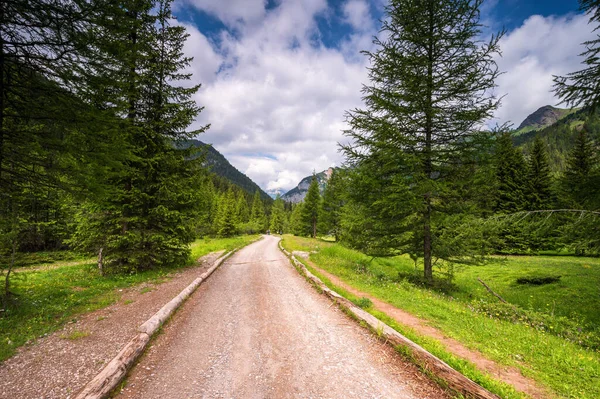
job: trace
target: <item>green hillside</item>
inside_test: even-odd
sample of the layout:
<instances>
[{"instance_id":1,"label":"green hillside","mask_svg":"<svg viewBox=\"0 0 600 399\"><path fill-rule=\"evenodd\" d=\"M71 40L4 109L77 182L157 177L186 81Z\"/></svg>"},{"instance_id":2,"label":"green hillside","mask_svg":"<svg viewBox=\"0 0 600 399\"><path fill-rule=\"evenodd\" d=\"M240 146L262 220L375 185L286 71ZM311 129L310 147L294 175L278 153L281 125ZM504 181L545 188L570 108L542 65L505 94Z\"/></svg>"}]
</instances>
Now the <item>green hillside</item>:
<instances>
[{"instance_id":1,"label":"green hillside","mask_svg":"<svg viewBox=\"0 0 600 399\"><path fill-rule=\"evenodd\" d=\"M189 140L188 145L206 149L206 165L209 166L210 170L217 175L224 178L238 186L250 194L254 194L258 190L262 200L268 203L272 203L272 198L247 176L238 170L218 151L214 147L199 140Z\"/></svg>"},{"instance_id":2,"label":"green hillside","mask_svg":"<svg viewBox=\"0 0 600 399\"><path fill-rule=\"evenodd\" d=\"M588 109L581 109L567 114L561 119L549 126L543 128L526 131L518 130L513 133L513 140L516 145L522 148L527 155L536 135L540 135L542 139L547 145L552 170L556 172L564 170L567 155L572 148L577 132L581 129L586 129L591 138L596 142L600 142L600 117L596 114L589 114Z\"/></svg>"}]
</instances>

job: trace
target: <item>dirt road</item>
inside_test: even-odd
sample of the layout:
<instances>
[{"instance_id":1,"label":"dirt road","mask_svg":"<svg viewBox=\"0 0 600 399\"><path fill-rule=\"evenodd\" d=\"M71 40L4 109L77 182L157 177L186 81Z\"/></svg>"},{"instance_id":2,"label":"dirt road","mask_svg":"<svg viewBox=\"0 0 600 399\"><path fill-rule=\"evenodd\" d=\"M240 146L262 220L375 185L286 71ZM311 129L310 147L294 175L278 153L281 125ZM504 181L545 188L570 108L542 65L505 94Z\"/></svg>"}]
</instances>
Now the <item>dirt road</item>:
<instances>
[{"instance_id":1,"label":"dirt road","mask_svg":"<svg viewBox=\"0 0 600 399\"><path fill-rule=\"evenodd\" d=\"M293 268L277 247L278 237L267 237L241 250L226 262L203 284L165 327L148 352L134 369L119 397L124 398L401 398L443 398L447 395L388 347L374 339L372 335L352 321L309 285Z\"/></svg>"}]
</instances>

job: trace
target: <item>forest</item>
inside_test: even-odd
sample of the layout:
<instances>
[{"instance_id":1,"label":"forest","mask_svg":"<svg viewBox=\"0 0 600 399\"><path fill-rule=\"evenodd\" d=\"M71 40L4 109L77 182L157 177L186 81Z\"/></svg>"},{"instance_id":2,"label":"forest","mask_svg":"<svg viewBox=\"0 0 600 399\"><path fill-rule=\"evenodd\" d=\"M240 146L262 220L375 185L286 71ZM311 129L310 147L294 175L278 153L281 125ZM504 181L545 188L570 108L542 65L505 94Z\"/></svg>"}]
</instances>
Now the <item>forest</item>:
<instances>
[{"instance_id":1,"label":"forest","mask_svg":"<svg viewBox=\"0 0 600 399\"><path fill-rule=\"evenodd\" d=\"M600 347L597 312L566 297L551 312L538 312L536 299L524 299L515 287L543 286L567 279L569 267L558 264L565 259L587 270L600 253L600 193L599 38L586 44L582 69L553 79L555 94L572 112L551 126L521 132L508 125L487 126L502 101L494 92L500 72L496 63L503 31L481 42L480 0L389 2L374 52L363 52L370 62L369 81L363 88L363 107L346 111L348 144L339 146L346 162L334 170L322 193L314 177L303 201L296 204L266 198L252 181L232 182L232 172L210 162L220 155L197 140L211 125L191 128L205 105L196 103L193 96L202 89L189 71L191 60L182 50L189 33L173 17L173 0L115 0L73 1L19 0L1 3L0 172L0 263L3 330L11 329L10 321L35 295L14 283L15 269L37 263L43 257L85 259L89 265L77 278L131 279L132 285L139 274L188 265L198 242L211 236L240 242L237 236L267 233L282 235L286 244L317 253L312 260L317 266L345 276L363 290L394 282L426 303L430 291L468 301L476 290L464 277L505 270L498 259L509 259L511 280L526 279L501 291L503 304L477 303L472 312L543 330L596 355ZM531 274L523 274L513 255L528 256L547 265ZM580 0L580 5L594 26L600 26L600 1ZM577 281L587 294L597 288L596 274L587 282ZM556 300L539 291L540 304ZM414 312L428 312L412 302ZM583 309L576 317L569 312L576 307Z\"/></svg>"}]
</instances>

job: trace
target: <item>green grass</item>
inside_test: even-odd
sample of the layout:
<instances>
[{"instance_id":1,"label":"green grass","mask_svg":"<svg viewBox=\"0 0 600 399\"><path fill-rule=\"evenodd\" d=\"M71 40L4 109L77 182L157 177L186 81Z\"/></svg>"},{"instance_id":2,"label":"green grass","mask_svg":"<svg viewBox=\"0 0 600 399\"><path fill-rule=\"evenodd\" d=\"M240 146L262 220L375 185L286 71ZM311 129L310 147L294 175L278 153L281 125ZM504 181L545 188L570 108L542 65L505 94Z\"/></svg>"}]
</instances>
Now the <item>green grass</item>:
<instances>
[{"instance_id":1,"label":"green grass","mask_svg":"<svg viewBox=\"0 0 600 399\"><path fill-rule=\"evenodd\" d=\"M75 330L68 334L63 335L59 336L63 339L72 340L72 341L81 339L86 337L90 335L90 333L86 331L81 331Z\"/></svg>"},{"instance_id":2,"label":"green grass","mask_svg":"<svg viewBox=\"0 0 600 399\"><path fill-rule=\"evenodd\" d=\"M159 283L167 279L177 268L168 268L146 271L130 274L100 276L94 262L83 262L70 265L36 270L22 270L16 273L11 281L11 289L16 295L14 302L0 319L0 362L13 355L16 349L28 342L56 330L79 314L106 307L120 299L119 290L145 282ZM223 239L206 239L198 240L192 244L192 259L196 259L211 252L224 249L229 250L245 245L257 239L257 236L245 236ZM189 264L181 267L189 266L194 263L190 260Z\"/></svg>"},{"instance_id":3,"label":"green grass","mask_svg":"<svg viewBox=\"0 0 600 399\"><path fill-rule=\"evenodd\" d=\"M511 257L504 261L499 259L485 266L461 267L456 273L456 290L446 294L422 288L398 277L414 272L414 263L407 257L375 259L338 245L322 246L320 252L310 257L316 265L338 276L352 286L423 318L449 336L502 364L520 368L523 374L536 380L562 397L575 398L600 398L600 354L558 336L550 329L524 323L515 324L489 313L480 312L474 304L497 301L475 280L478 276L507 300L533 314L560 320L558 316L581 322L583 328L597 328L598 292L600 285L600 259L567 257ZM534 275L562 275L560 282L539 286L522 286L515 283L516 277ZM303 239L285 237L284 247L315 247L322 244L316 241L312 244Z\"/></svg>"}]
</instances>

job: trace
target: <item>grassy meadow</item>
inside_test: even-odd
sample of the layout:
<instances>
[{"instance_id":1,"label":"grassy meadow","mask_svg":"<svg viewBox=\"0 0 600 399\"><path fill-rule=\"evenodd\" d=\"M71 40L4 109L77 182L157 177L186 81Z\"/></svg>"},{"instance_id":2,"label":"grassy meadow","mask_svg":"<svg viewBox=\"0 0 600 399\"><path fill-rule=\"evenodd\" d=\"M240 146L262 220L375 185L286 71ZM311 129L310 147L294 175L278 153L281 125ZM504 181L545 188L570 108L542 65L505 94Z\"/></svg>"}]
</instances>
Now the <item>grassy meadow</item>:
<instances>
[{"instance_id":1,"label":"grassy meadow","mask_svg":"<svg viewBox=\"0 0 600 399\"><path fill-rule=\"evenodd\" d=\"M446 334L501 364L519 368L523 374L534 379L560 397L571 398L600 398L600 331L600 258L533 256L494 258L484 266L459 266L454 271L453 285L443 284L437 289L428 289L418 284L414 263L407 257L373 258L333 243L290 236L285 236L283 244L288 250L314 251L310 258L317 266L338 276L349 285L423 318ZM457 361L449 358L434 340L415 337L415 333L402 330L412 338L457 368ZM478 277L511 304L506 306L493 296L478 282ZM497 387L481 384L505 397L513 397L513 393L501 393ZM550 283L539 285L534 284L549 278ZM481 377L470 375L467 369L466 374L476 380ZM386 317L370 309L375 316Z\"/></svg>"},{"instance_id":2,"label":"grassy meadow","mask_svg":"<svg viewBox=\"0 0 600 399\"><path fill-rule=\"evenodd\" d=\"M80 314L105 307L119 300L120 296L118 289L126 288L145 282L160 282L168 279L175 268L166 268L151 270L130 274L116 274L101 276L93 259L82 259L70 253L54 254L43 253L36 263L34 255L28 256L24 267L19 268L11 280L11 291L17 295L13 304L0 319L0 362L13 355L16 349L27 342L54 331ZM230 250L246 245L255 240L259 236L242 236L222 239L200 239L191 244L192 255L188 264L181 267L194 265L194 260L211 252L222 250Z\"/></svg>"}]
</instances>

